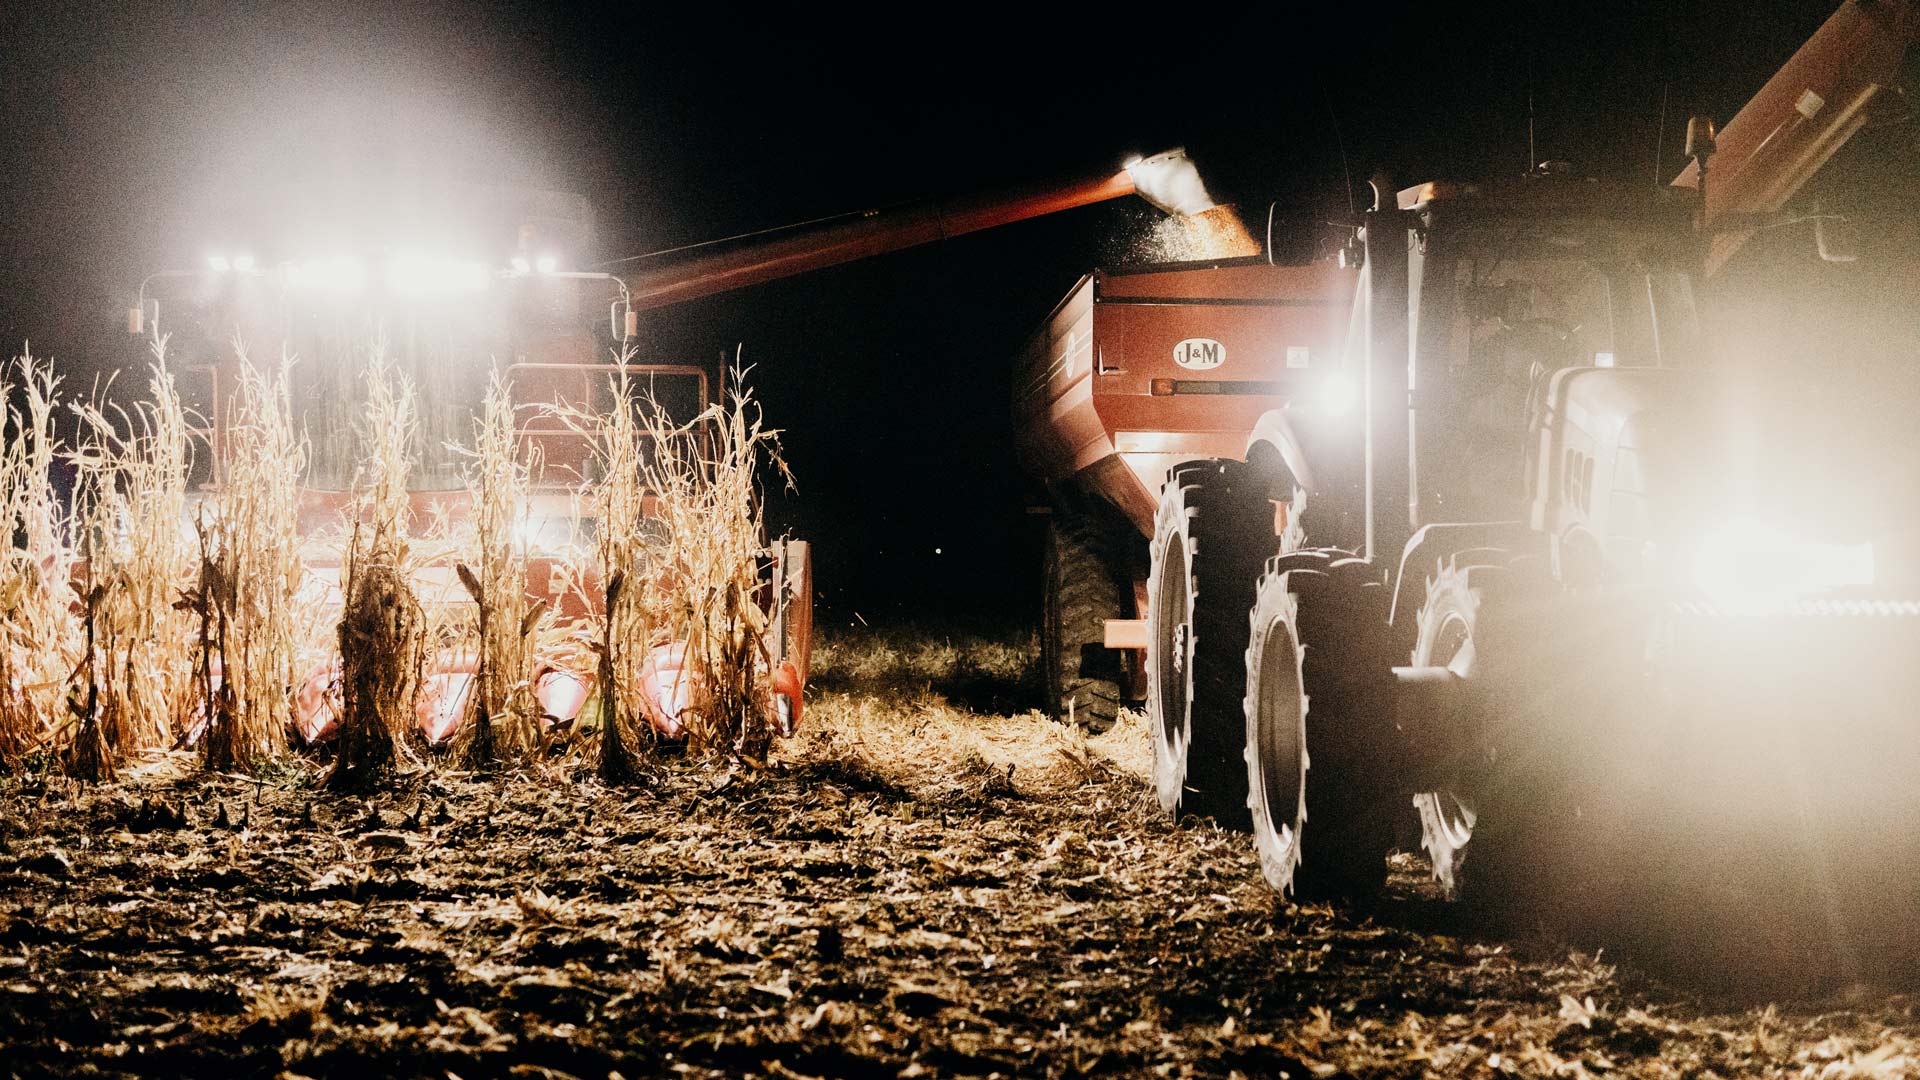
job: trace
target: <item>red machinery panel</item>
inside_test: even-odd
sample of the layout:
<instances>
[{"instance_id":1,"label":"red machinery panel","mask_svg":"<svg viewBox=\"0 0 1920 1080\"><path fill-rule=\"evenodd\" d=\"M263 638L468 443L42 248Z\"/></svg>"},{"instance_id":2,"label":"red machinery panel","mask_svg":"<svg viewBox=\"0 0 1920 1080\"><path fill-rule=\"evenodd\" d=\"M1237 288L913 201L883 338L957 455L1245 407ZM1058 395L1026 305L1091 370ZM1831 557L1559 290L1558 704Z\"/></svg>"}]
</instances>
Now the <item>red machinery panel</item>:
<instances>
[{"instance_id":1,"label":"red machinery panel","mask_svg":"<svg viewBox=\"0 0 1920 1080\"><path fill-rule=\"evenodd\" d=\"M1330 263L1288 268L1254 260L1094 272L1078 284L1024 349L1016 369L1015 408L1019 452L1028 471L1050 485L1078 477L1125 511L1143 532L1150 531L1159 485L1172 464L1202 456L1239 457L1261 413L1281 407L1340 370L1356 275Z\"/></svg>"}]
</instances>

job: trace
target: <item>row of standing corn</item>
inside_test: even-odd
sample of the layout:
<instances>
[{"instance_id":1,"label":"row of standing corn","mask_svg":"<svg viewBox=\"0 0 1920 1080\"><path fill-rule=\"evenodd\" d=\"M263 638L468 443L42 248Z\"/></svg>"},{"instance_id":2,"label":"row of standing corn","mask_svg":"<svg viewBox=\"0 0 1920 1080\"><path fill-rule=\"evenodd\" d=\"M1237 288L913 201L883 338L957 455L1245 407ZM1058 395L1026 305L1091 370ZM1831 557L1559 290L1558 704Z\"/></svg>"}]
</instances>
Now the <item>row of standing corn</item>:
<instances>
[{"instance_id":1,"label":"row of standing corn","mask_svg":"<svg viewBox=\"0 0 1920 1080\"><path fill-rule=\"evenodd\" d=\"M359 466L348 511L322 536L301 536L301 486L309 454L288 393L290 357L265 368L236 340L237 384L225 404L221 482L190 491L193 457L211 452L176 388L163 339L155 338L146 395L131 407L65 399L47 361L22 355L7 369L0 503L9 538L0 551L0 772L42 768L103 780L138 753L194 747L210 769L254 770L291 752L297 697L318 671L337 723L330 780L339 787L369 787L444 755L461 768L483 769L586 758L609 780L630 780L658 731L674 732L695 752L764 757L767 742L766 625L756 597L764 560L756 474L768 463L785 472L756 406L743 390L679 427L656 408L543 406L591 445L593 466L577 483L575 533L590 516L594 540L540 566L589 601L586 615L566 618L527 592L531 564L522 520L541 462L522 442L510 387L495 375L467 446L467 513L417 521L407 483L417 432L414 391L375 344L369 351ZM414 722L433 669L448 658L467 658L464 720L449 748L428 747ZM533 691L541 670L565 665L596 688L577 725L555 727ZM691 690L671 717L642 674L670 664ZM465 589L458 598L417 596L421 571L448 570ZM341 569L337 593L317 584L306 558L317 547L333 551ZM609 368L614 403L631 403L625 359Z\"/></svg>"}]
</instances>

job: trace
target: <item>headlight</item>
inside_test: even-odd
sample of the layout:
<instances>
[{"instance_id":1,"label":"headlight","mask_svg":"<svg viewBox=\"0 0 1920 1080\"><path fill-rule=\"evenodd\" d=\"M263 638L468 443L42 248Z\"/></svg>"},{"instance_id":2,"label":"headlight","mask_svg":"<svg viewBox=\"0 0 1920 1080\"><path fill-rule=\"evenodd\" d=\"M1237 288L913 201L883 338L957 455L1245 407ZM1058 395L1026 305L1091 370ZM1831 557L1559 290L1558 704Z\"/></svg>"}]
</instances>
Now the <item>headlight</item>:
<instances>
[{"instance_id":1,"label":"headlight","mask_svg":"<svg viewBox=\"0 0 1920 1080\"><path fill-rule=\"evenodd\" d=\"M1692 583L1721 609L1733 613L1761 613L1780 609L1801 596L1849 586L1872 585L1875 575L1873 544L1847 545L1803 541L1770 524L1749 518L1732 519L1703 536L1694 554Z\"/></svg>"},{"instance_id":2,"label":"headlight","mask_svg":"<svg viewBox=\"0 0 1920 1080\"><path fill-rule=\"evenodd\" d=\"M1323 377L1314 394L1314 404L1324 414L1337 417L1344 416L1353 411L1360 398L1360 388L1354 379L1344 373L1335 372Z\"/></svg>"}]
</instances>

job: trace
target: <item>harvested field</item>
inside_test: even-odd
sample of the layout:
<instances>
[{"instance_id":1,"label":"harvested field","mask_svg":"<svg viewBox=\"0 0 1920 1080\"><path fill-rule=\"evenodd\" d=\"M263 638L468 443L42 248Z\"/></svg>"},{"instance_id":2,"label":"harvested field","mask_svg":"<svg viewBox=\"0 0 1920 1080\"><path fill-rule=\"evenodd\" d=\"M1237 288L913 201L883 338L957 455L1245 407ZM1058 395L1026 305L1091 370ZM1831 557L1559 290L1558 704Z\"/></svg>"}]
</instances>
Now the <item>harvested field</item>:
<instances>
[{"instance_id":1,"label":"harvested field","mask_svg":"<svg viewBox=\"0 0 1920 1080\"><path fill-rule=\"evenodd\" d=\"M184 755L145 756L106 786L35 777L0 784L0 1073L43 1074L561 1076L1231 1075L1256 1076L1904 1076L1920 1068L1920 1028L1910 999L1878 991L1766 1008L1719 1006L1545 941L1480 941L1422 895L1410 860L1387 907L1368 916L1287 905L1261 885L1246 836L1166 823L1147 803L1139 723L1082 740L1028 712L1027 648L1005 642L871 634L825 643L802 736L778 751L768 771L724 773L682 760L652 761L640 787L606 788L584 767L570 775L421 773L370 800L327 792L318 761L254 779L200 772Z\"/></svg>"}]
</instances>

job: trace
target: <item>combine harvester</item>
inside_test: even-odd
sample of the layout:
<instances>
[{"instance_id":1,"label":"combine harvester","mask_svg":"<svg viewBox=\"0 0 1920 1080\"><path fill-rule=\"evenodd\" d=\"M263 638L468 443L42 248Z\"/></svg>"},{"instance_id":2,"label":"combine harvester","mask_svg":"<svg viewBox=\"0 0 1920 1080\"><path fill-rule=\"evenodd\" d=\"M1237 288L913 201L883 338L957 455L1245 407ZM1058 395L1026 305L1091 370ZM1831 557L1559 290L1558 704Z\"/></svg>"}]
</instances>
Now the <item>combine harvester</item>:
<instances>
[{"instance_id":1,"label":"combine harvester","mask_svg":"<svg viewBox=\"0 0 1920 1080\"><path fill-rule=\"evenodd\" d=\"M603 415L615 407L615 359L634 343L640 312L1136 193L1204 230L1221 221L1181 151L1134 160L1118 173L996 194L871 211L625 260L621 275L568 269L564 253L588 247L591 215L577 196L514 189L462 188L436 192L431 205L400 216L408 231L461 237L458 257L379 247L356 252L316 228L303 242L329 254L266 264L247 255L215 254L201 270L159 272L143 282L128 328L138 335L159 324L161 289L169 293L171 343L175 376L206 425L192 434L212 451L200 457L199 489L218 484L226 466L225 424L239 360L224 338L237 327L248 340L284 343L302 361L293 368L295 416L313 440L301 507L302 535L321 537L338 528L350 505L366 349L382 333L389 363L413 382L421 421L420 455L412 470L412 518L458 523L471 512L456 444L469 439L495 358L505 363L523 455L543 463L523 512L530 596L566 618L590 614L600 606L598 582L568 575L564 547L590 542L594 523L579 516L577 492L592 470L589 434L558 418L556 409ZM811 571L804 541L771 544L766 604L775 650L772 665L782 730L798 718L811 638ZM684 424L712 403L726 372L695 363L627 363L629 392ZM466 652L437 656L419 708L422 731L435 744L451 738L463 717L476 659ZM591 696L592 675L556 661L544 663L537 691L551 721L569 722ZM333 734L332 667L313 671L297 695L300 735L310 743ZM663 642L667 665L644 672L645 693L669 721L687 694ZM417 571L415 591L429 606L470 603L450 565ZM341 562L337 544L309 543L305 563L338 612ZM320 209L317 218L359 222L370 200L321 191L293 200ZM506 258L478 259L474 251L509 249Z\"/></svg>"},{"instance_id":2,"label":"combine harvester","mask_svg":"<svg viewBox=\"0 0 1920 1080\"><path fill-rule=\"evenodd\" d=\"M457 526L472 514L459 446L470 441L496 363L509 387L522 460L537 464L517 527L528 556L527 593L565 622L602 609L605 594L588 557L597 524L580 504L582 485L594 479L593 435L581 421L622 408L660 411L671 427L689 424L717 399L726 373L720 366L615 362L632 344L642 306L617 277L567 268L565 253L588 245L591 215L583 199L555 192L456 186L436 193L421 232L455 236L451 255L310 241L327 255L262 265L249 255L215 254L201 270L156 273L144 282L128 328L137 335L160 323L159 288L169 291L170 364L181 392L205 425L190 434L211 452L197 455L196 492L216 490L229 464L225 427L241 361L222 334L284 347L299 360L289 371L295 420L310 438L299 512L309 593L323 595L321 620L330 627L342 608L340 530L351 509L369 348L379 339L386 363L412 384L419 428L409 494L412 521ZM778 540L768 544L761 601L767 620L775 730L790 734L799 719L811 640L811 567L805 541ZM465 716L478 661L470 650L433 656L417 709L422 732L432 744L450 740ZM685 646L659 641L641 677L654 726L672 738L691 690L679 662ZM549 723L570 723L593 696L592 662L542 657L535 691ZM295 694L297 732L307 743L327 742L335 733L338 667L313 670ZM415 570L413 591L431 609L473 605L448 559ZM329 206L326 192L297 192L291 201L317 206L316 219L354 220L353 206ZM496 249L511 254L486 261L472 252ZM623 366L628 402L616 402Z\"/></svg>"}]
</instances>

